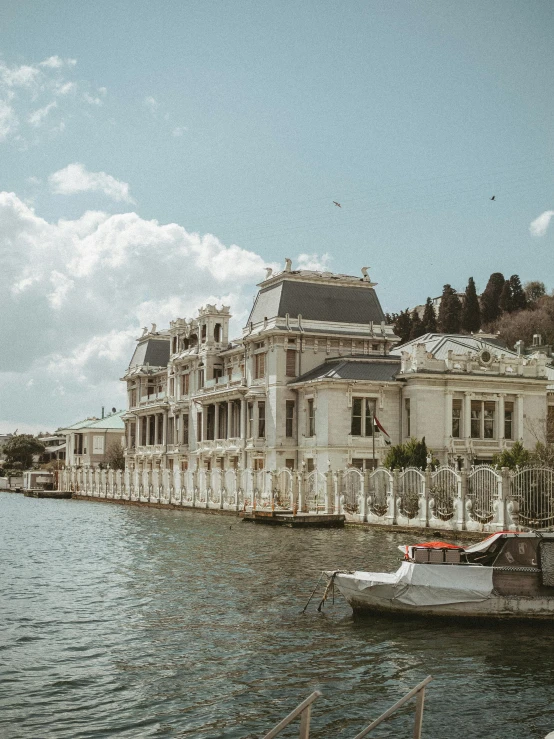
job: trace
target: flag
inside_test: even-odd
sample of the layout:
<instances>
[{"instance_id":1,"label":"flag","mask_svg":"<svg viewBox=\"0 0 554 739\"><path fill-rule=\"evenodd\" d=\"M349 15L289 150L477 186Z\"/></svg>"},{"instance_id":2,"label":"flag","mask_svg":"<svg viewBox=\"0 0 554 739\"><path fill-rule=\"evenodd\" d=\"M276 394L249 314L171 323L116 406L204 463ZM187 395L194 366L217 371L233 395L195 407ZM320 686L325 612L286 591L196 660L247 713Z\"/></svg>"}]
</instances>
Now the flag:
<instances>
[{"instance_id":1,"label":"flag","mask_svg":"<svg viewBox=\"0 0 554 739\"><path fill-rule=\"evenodd\" d=\"M391 437L379 421L377 417L374 414L374 420L376 429L382 433L385 444L390 445L391 445Z\"/></svg>"}]
</instances>

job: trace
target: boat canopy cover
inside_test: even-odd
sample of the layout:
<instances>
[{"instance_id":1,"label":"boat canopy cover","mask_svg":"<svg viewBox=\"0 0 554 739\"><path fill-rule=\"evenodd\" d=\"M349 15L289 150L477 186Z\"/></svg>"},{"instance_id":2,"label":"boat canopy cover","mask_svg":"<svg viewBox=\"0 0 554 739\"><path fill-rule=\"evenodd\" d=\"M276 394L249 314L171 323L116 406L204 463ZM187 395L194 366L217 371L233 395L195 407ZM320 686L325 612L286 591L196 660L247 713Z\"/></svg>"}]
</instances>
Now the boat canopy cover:
<instances>
[{"instance_id":1,"label":"boat canopy cover","mask_svg":"<svg viewBox=\"0 0 554 739\"><path fill-rule=\"evenodd\" d=\"M370 590L369 595L375 598L399 602L414 606L431 606L461 602L482 601L490 597L493 589L493 568L477 566L445 566L418 564L404 561L397 572L392 574L380 573L356 572L349 574L339 574L339 577L355 579L358 591Z\"/></svg>"}]
</instances>

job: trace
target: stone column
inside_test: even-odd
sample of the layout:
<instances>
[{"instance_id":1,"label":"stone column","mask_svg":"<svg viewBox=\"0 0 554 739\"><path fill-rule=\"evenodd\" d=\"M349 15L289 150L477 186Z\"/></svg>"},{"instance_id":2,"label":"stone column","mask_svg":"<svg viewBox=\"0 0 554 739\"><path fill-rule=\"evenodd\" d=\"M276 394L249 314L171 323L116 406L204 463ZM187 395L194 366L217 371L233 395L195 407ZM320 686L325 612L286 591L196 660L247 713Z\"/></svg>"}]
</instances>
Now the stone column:
<instances>
[{"instance_id":1,"label":"stone column","mask_svg":"<svg viewBox=\"0 0 554 739\"><path fill-rule=\"evenodd\" d=\"M146 434L145 445L149 445L150 437L150 430L151 416L147 414L146 419L147 417L146 426Z\"/></svg>"},{"instance_id":2,"label":"stone column","mask_svg":"<svg viewBox=\"0 0 554 739\"><path fill-rule=\"evenodd\" d=\"M246 410L247 410L246 404L246 400L243 398L241 398L240 415L240 438L246 440L247 436Z\"/></svg>"},{"instance_id":3,"label":"stone column","mask_svg":"<svg viewBox=\"0 0 554 739\"><path fill-rule=\"evenodd\" d=\"M471 393L466 391L464 396L463 419L463 423L464 431L463 435L465 439L471 439Z\"/></svg>"},{"instance_id":4,"label":"stone column","mask_svg":"<svg viewBox=\"0 0 554 739\"><path fill-rule=\"evenodd\" d=\"M504 422L505 412L505 394L500 394L497 405L497 433L496 435L497 439L502 440L505 438L505 426Z\"/></svg>"},{"instance_id":5,"label":"stone column","mask_svg":"<svg viewBox=\"0 0 554 739\"><path fill-rule=\"evenodd\" d=\"M220 403L217 402L213 405L215 406L214 419L214 440L220 439L219 438L219 417Z\"/></svg>"},{"instance_id":6,"label":"stone column","mask_svg":"<svg viewBox=\"0 0 554 739\"><path fill-rule=\"evenodd\" d=\"M202 406L201 416L202 420L202 440L205 441L207 440L207 421L208 415L207 410L207 406Z\"/></svg>"},{"instance_id":7,"label":"stone column","mask_svg":"<svg viewBox=\"0 0 554 739\"><path fill-rule=\"evenodd\" d=\"M168 427L168 417L167 412L164 412L163 417L163 421L162 436L163 434L162 442L164 446L167 445L168 433L167 435Z\"/></svg>"}]
</instances>

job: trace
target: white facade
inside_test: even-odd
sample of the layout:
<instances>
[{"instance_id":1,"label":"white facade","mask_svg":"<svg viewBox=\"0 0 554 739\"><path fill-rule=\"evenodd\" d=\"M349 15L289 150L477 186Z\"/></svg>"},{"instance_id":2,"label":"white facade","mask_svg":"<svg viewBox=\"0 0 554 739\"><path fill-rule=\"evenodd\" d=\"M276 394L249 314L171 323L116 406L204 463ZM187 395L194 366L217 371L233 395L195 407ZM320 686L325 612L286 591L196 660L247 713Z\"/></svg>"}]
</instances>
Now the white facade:
<instances>
[{"instance_id":1,"label":"white facade","mask_svg":"<svg viewBox=\"0 0 554 739\"><path fill-rule=\"evenodd\" d=\"M386 324L374 287L365 273L363 278L307 271L293 271L289 267L263 281L241 338L229 341L229 308L206 305L193 320L175 319L167 330L144 332L124 379L128 386L129 409L125 415L127 464L130 469L314 469L338 469L350 465L367 470L381 464L389 446L413 437L424 438L441 462L490 461L493 455L521 440L531 449L546 428L548 369L545 356L522 357L500 346L492 338L428 335L399 348L392 327ZM389 437L371 422L374 415Z\"/></svg>"}]
</instances>

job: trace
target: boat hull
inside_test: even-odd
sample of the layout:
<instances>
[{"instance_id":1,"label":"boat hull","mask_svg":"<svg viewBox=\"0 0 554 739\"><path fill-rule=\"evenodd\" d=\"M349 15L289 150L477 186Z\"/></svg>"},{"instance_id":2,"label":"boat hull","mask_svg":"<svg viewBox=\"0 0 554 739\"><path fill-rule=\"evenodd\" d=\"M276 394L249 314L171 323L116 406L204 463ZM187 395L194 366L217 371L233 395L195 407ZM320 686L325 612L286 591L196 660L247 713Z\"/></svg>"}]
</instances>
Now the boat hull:
<instances>
[{"instance_id":1,"label":"boat hull","mask_svg":"<svg viewBox=\"0 0 554 739\"><path fill-rule=\"evenodd\" d=\"M524 597L491 595L483 600L429 605L412 605L401 602L394 598L379 597L372 588L360 590L354 577L338 573L334 576L336 585L356 614L376 613L420 617L449 617L475 619L487 618L496 619L531 619L554 620L554 597Z\"/></svg>"}]
</instances>

